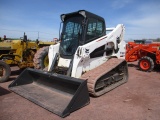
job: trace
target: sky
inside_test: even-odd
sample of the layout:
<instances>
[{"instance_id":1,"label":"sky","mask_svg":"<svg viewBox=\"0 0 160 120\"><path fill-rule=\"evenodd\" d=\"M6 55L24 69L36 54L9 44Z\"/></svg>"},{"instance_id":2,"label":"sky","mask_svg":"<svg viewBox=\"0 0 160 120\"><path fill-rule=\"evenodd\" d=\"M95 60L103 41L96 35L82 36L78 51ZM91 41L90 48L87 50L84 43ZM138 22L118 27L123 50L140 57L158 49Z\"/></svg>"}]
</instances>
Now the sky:
<instances>
[{"instance_id":1,"label":"sky","mask_svg":"<svg viewBox=\"0 0 160 120\"><path fill-rule=\"evenodd\" d=\"M125 28L125 32L124 36L126 41L137 39L152 39L160 38L160 0L0 0L0 37L3 37L5 35L12 38L19 38L23 36L24 32L26 33L29 39L35 39L39 38L41 40L50 41L54 38L59 38L59 30L61 21L60 16L62 14L73 12L80 10L86 10L96 14L104 18L106 23L106 27L114 27L118 24L124 24Z\"/></svg>"}]
</instances>

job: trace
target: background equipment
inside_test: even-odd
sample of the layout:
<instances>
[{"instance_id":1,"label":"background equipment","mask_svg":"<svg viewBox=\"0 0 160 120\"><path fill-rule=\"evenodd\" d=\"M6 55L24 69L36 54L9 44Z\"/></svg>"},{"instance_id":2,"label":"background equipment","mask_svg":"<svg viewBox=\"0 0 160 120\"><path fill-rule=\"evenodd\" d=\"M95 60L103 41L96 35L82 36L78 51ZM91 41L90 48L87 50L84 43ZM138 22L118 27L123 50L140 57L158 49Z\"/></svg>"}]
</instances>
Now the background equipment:
<instances>
[{"instance_id":1,"label":"background equipment","mask_svg":"<svg viewBox=\"0 0 160 120\"><path fill-rule=\"evenodd\" d=\"M139 68L143 71L152 71L155 66L160 65L160 43L156 42L151 42L151 41L149 42L145 40L136 40L133 42L128 42L128 44L126 46L126 57L125 57L127 62L131 62L139 60L138 64Z\"/></svg>"},{"instance_id":2,"label":"background equipment","mask_svg":"<svg viewBox=\"0 0 160 120\"><path fill-rule=\"evenodd\" d=\"M24 69L24 68L37 66L37 64L40 66L39 69L42 68L42 70L45 66L46 65L47 67L48 55L48 51L49 47L45 47L55 43L53 42L43 42L36 40L38 41L32 41L28 40L26 35L24 33L24 37L20 39L16 39L6 38L6 37L2 40L0 42L0 78L0 82L4 82L8 80L9 77L11 72L10 72L11 70L9 66L10 65L18 66L20 69ZM35 64L33 66L33 60L35 53L36 55L37 50L41 49L43 48L46 53L47 51L47 53L39 55L39 58L42 60L40 61L38 60L40 59L35 59ZM36 61L37 60L37 63ZM6 64L8 65L5 65Z\"/></svg>"}]
</instances>

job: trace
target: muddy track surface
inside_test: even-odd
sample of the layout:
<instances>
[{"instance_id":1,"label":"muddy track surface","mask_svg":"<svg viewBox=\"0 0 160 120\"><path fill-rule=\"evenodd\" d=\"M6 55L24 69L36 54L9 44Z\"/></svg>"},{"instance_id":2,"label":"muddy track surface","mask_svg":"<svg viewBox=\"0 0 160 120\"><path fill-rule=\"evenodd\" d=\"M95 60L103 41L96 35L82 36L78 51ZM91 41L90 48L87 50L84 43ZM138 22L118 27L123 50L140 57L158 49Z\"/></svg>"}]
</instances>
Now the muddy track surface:
<instances>
[{"instance_id":1,"label":"muddy track surface","mask_svg":"<svg viewBox=\"0 0 160 120\"><path fill-rule=\"evenodd\" d=\"M128 82L109 92L97 98L90 97L90 104L72 113L66 118L62 118L42 108L27 100L12 92L8 90L8 85L19 75L21 71L19 71L17 67L12 67L12 74L8 82L0 83L0 120L37 120L62 120L60 119L69 120L159 120L160 118L160 70L159 68L151 72L144 72L140 71L137 67L137 63L129 63L129 78Z\"/></svg>"}]
</instances>

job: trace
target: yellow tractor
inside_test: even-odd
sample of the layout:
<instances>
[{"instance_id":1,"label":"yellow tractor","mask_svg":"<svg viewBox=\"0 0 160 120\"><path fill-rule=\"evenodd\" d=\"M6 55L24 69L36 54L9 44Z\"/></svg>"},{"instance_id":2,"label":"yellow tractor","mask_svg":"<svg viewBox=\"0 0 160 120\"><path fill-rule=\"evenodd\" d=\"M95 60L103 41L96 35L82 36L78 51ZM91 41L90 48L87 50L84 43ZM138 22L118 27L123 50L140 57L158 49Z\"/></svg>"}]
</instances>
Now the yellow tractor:
<instances>
[{"instance_id":1,"label":"yellow tractor","mask_svg":"<svg viewBox=\"0 0 160 120\"><path fill-rule=\"evenodd\" d=\"M23 37L20 39L13 39L4 37L3 39L0 39L0 82L4 82L7 81L11 73L10 65L14 65L20 67L18 68L23 69L29 67L34 67L38 69L42 69L46 67L48 64L48 46L52 44L55 44L55 42L44 42L36 40L37 41L32 41L27 39L27 34L26 36L24 32L24 37ZM41 52L38 52L39 51Z\"/></svg>"}]
</instances>

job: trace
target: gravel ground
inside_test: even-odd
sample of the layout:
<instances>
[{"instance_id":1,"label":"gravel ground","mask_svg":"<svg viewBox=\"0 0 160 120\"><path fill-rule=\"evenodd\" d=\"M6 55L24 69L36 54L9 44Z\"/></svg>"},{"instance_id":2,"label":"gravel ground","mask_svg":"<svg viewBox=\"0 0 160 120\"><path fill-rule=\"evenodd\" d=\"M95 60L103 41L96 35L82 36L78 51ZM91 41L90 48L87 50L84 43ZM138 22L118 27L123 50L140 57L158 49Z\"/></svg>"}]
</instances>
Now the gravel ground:
<instances>
[{"instance_id":1,"label":"gravel ground","mask_svg":"<svg viewBox=\"0 0 160 120\"><path fill-rule=\"evenodd\" d=\"M63 119L68 120L160 120L160 70L155 70L151 72L143 72L137 69L136 63L129 63L129 81L125 84L124 84L117 88L102 96L97 98L90 97L90 104L72 113L65 118L61 118L58 116L42 108L12 92L8 90L8 85L19 75L21 71L19 71L17 67L12 67L12 74L8 82L0 83L0 120L55 120L59 120Z\"/></svg>"}]
</instances>

